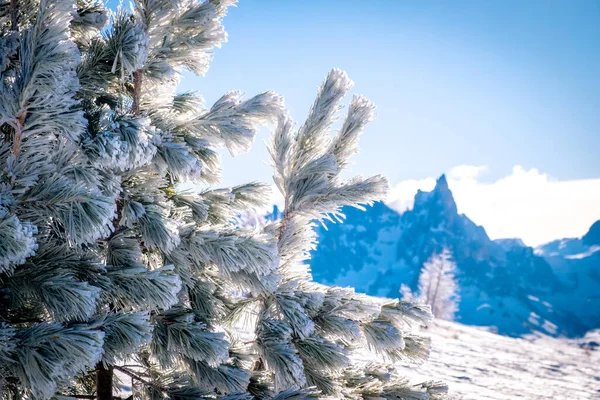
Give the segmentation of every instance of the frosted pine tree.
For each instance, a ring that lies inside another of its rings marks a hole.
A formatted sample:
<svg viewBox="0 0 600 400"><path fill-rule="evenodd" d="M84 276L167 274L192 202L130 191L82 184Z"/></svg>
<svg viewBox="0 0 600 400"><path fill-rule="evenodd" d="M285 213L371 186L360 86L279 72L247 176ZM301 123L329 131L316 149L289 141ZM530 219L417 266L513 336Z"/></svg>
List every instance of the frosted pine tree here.
<svg viewBox="0 0 600 400"><path fill-rule="evenodd" d="M80 88L75 69L79 61L79 52L67 29L72 18L73 4L69 2L19 2L13 1L0 4L0 197L0 385L4 397L48 398L56 392L58 383L67 381L101 359L106 332L96 327L102 317L98 304L111 282L106 269L93 255L97 240L110 235L116 208L115 203L117 180L93 167L82 152L80 144L85 137L87 123L76 96Z"/></svg>
<svg viewBox="0 0 600 400"><path fill-rule="evenodd" d="M197 93L176 91L183 70L204 74L212 57L210 51L227 39L221 21L232 1L136 0L130 11L120 10L111 15L98 0L0 0L0 338L0 386L3 397L17 399L62 397L110 399L127 395L145 399L281 399L325 396L359 398L438 398L445 388L435 382L413 387L380 365L350 364L350 356L361 348L389 361L423 359L429 342L409 333L408 327L432 317L426 307L398 301L385 304L347 290L313 284L305 261L315 239L311 221L341 217L338 207L369 202L382 196L386 184L380 177L341 182L339 174L356 148L356 138L372 115L372 104L356 96L338 136L329 140L328 131L339 102L352 83L336 69L327 78L305 124L293 135L280 98L269 91L244 101L240 92L229 92L207 109ZM257 206L265 206L269 185L253 183L226 189L212 188L219 180L218 148L225 147L234 155L248 149L260 124L277 123L272 149L276 183L286 199L284 219L257 229L238 229L236 217ZM184 192L180 183L193 183L198 190Z"/></svg>
<svg viewBox="0 0 600 400"><path fill-rule="evenodd" d="M308 265L309 253L316 245L315 224L327 220L342 222L341 207L346 206L362 207L384 197L388 182L381 176L343 180L340 175L358 148L358 138L374 113L374 105L362 96L353 97L340 128L331 139L330 129L341 107L340 103L353 84L344 71L333 69L318 90L317 97L304 123L297 130L288 115L280 116L270 147L274 170L274 182L284 199L283 219L265 228L276 236L279 260L277 286L274 292L255 298L250 297L242 303L242 307L253 307L255 318L255 345L259 358L254 370L274 379L274 390L313 387L321 394L335 398L395 398L443 398L446 387L433 381L412 387L382 362L421 361L429 354L429 341L411 333L411 325L425 323L432 317L427 306L397 301L388 302L358 294L351 288L329 287L313 282ZM365 365L355 360L366 355L368 359L383 361Z"/></svg>
<svg viewBox="0 0 600 400"><path fill-rule="evenodd" d="M400 289L403 299L410 301L414 301L429 305L435 317L446 320L453 320L458 309L458 305L460 300L459 288L455 278L456 264L452 260L451 254L446 248L441 253L432 255L428 261L424 264L419 277L418 288L418 294L413 294L409 287L403 284Z"/></svg>

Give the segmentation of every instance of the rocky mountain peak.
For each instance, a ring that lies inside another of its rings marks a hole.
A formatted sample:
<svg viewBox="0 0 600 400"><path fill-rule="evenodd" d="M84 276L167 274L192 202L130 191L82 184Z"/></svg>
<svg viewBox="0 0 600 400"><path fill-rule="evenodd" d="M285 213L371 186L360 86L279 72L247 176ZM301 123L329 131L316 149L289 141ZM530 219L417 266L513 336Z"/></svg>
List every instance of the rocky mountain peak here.
<svg viewBox="0 0 600 400"><path fill-rule="evenodd" d="M504 249L506 250L510 250L516 248L524 248L529 247L519 238L503 238L501 239L495 239L493 242L499 245Z"/></svg>
<svg viewBox="0 0 600 400"><path fill-rule="evenodd" d="M452 193L449 187L445 175L441 175L437 180L434 189L428 193L419 189L415 196L414 207L414 212L419 212L429 210L438 214L445 214L449 216L453 216L457 214L457 207Z"/></svg>
<svg viewBox="0 0 600 400"><path fill-rule="evenodd" d="M590 246L600 245L600 220L594 223L590 228L588 232L582 237L582 240L585 245Z"/></svg>
<svg viewBox="0 0 600 400"><path fill-rule="evenodd" d="M445 173L444 175L443 173L437 180L435 190L442 191L449 191L449 188Z"/></svg>

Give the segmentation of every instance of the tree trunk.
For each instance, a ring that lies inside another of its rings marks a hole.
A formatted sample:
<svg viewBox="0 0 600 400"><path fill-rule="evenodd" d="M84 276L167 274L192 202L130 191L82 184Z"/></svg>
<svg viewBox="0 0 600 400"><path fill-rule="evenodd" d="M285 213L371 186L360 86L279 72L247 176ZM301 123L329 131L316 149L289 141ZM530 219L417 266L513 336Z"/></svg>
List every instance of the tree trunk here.
<svg viewBox="0 0 600 400"><path fill-rule="evenodd" d="M436 285L432 301L430 302L432 311L437 318L436 313L435 311L434 313L434 309L436 309L436 304L441 278L442 280L442 272L441 265L438 271Z"/></svg>
<svg viewBox="0 0 600 400"><path fill-rule="evenodd" d="M107 368L105 368L101 361L97 366L96 381L96 388L97 400L112 400L113 396L113 368L110 366Z"/></svg>

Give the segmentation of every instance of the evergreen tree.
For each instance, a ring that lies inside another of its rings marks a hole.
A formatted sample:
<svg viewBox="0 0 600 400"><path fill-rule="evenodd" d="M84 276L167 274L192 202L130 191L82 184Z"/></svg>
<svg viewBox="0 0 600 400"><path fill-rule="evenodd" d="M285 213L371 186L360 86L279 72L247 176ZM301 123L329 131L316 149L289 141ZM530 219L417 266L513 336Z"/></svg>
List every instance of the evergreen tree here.
<svg viewBox="0 0 600 400"><path fill-rule="evenodd" d="M418 294L414 295L408 286L402 284L400 291L404 300L422 303L429 305L435 317L446 320L453 320L455 315L458 310L458 304L460 300L460 296L458 292L458 285L455 279L456 264L452 261L450 252L445 248L441 253L432 255L428 261L424 264L419 277L418 288Z"/></svg>
<svg viewBox="0 0 600 400"><path fill-rule="evenodd" d="M103 400L119 396L118 380L131 378L134 397L146 399L286 399L326 396L357 398L439 398L446 387L432 382L413 387L380 365L350 364L351 355L363 348L388 361L424 359L430 344L407 329L414 323L425 323L431 316L427 307L400 301L383 302L344 289L313 284L305 261L315 243L314 220L341 219L340 206L365 204L383 196L387 183L380 177L342 181L339 175L356 149L357 138L374 113L372 103L355 96L339 133L332 139L327 135L340 101L352 84L344 73L334 69L323 84L307 119L294 135L280 98L270 91L245 100L240 92L229 92L207 109L198 93L176 91L183 70L206 73L213 49L227 39L221 21L234 0L135 0L132 10L109 13L100 0L0 0L0 384L4 398L96 397ZM259 125L276 123L271 149L277 186L285 198L284 218L253 229L239 229L235 217L267 201L269 185L252 183L222 190L211 187L219 182L218 148L226 148L234 155L249 149ZM183 182L193 182L197 191L181 190Z"/></svg>

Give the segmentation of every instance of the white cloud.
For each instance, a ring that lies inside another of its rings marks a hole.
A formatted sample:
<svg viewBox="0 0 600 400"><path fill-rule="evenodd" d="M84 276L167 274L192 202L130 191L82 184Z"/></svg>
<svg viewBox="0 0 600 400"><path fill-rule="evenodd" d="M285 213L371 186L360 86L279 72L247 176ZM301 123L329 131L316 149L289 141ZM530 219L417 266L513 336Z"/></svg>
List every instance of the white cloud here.
<svg viewBox="0 0 600 400"><path fill-rule="evenodd" d="M487 166L477 166L465 165L461 165L451 169L447 174L449 178L456 180L463 180L474 179L488 171L487 170Z"/></svg>
<svg viewBox="0 0 600 400"><path fill-rule="evenodd" d="M272 207L273 205L277 205L280 209L283 209L285 201L283 195L282 195L274 184L271 185L271 190L270 199L268 203L269 211L272 211Z"/></svg>
<svg viewBox="0 0 600 400"><path fill-rule="evenodd" d="M481 182L479 178L486 171L488 167L462 165L454 168L447 173L448 184L453 193L459 212L465 214L478 225L483 225L491 239L513 237L520 237L527 245L534 246L564 237L579 237L586 233L593 222L600 219L600 178L564 181L555 180L534 168L526 170L520 166L515 166L511 174L491 183ZM399 211L403 211L412 206L414 195L418 189L431 190L435 184L435 177L418 180L409 180L400 182L391 189L387 202L393 208Z"/></svg>

